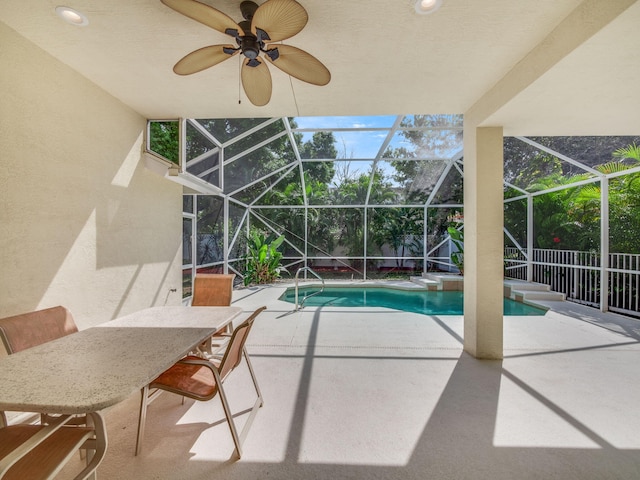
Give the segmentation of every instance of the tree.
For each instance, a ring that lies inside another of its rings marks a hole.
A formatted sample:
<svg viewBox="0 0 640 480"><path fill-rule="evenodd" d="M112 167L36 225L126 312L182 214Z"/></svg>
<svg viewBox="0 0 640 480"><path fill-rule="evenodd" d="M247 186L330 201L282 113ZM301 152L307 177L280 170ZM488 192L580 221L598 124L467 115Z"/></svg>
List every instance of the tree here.
<svg viewBox="0 0 640 480"><path fill-rule="evenodd" d="M336 140L333 132L315 132L311 140L300 145L299 152L302 159L336 159L338 156L338 152L335 146ZM325 185L329 184L333 178L335 173L333 162L306 162L304 165L305 174L307 174L311 180L321 183Z"/></svg>
<svg viewBox="0 0 640 480"><path fill-rule="evenodd" d="M556 248L589 251L598 249L600 244L601 188L599 181L588 184L550 192L534 197L534 224L535 246L539 248ZM640 243L637 233L640 227L640 175L635 173L613 177L609 181L609 218L610 251L615 252L636 253L640 252ZM520 173L530 182L525 188L532 192L541 191L559 186L567 186L593 176L585 173L566 175L558 166L559 160L552 157L549 161L537 156L540 161L533 164L530 170ZM591 167L604 174L618 173L640 165L640 149L635 143L624 147L616 149L610 156L613 160ZM530 175L531 171L536 171L537 165L553 165L552 172L544 176ZM523 216L521 209L505 210L505 223L517 223L513 216Z"/></svg>
<svg viewBox="0 0 640 480"><path fill-rule="evenodd" d="M177 121L170 121L166 122L150 122L150 150L162 156L175 164L179 164L179 135L178 133L179 125Z"/></svg>
<svg viewBox="0 0 640 480"><path fill-rule="evenodd" d="M401 127L408 130L401 130L401 135L410 143L409 147L388 148L384 154L384 158L395 159L390 162L394 169L393 180L398 185L396 189L398 202L415 203L425 203L432 193L439 179L446 167L446 161L435 158L450 159L462 146L462 117L458 115L416 115L403 118ZM452 168L433 198L434 203L463 204L463 178ZM429 233L435 238L444 235L447 229L447 212L443 209L434 209L427 220ZM423 248L417 249L413 246L412 251L423 251ZM431 160L418 160L422 158L431 158Z"/></svg>
<svg viewBox="0 0 640 480"><path fill-rule="evenodd" d="M462 148L462 117L457 115L450 116L444 115L414 115L405 117L400 126L404 129L399 132L409 143L411 147L402 147L388 148L384 154L384 158L401 160L391 160L391 165L396 169L392 179L399 184L399 190L402 195L401 199L409 203L422 203L427 200L446 165L446 159L450 159L456 152ZM462 203L462 191L460 187L459 198L450 199ZM425 161L419 159L430 159Z"/></svg>
<svg viewBox="0 0 640 480"><path fill-rule="evenodd" d="M640 228L640 174L633 173L612 178L609 183L610 251L621 253L640 253L640 239L638 235ZM599 170L605 173L612 173L621 172L640 165L640 146L634 143L625 147L616 150L613 154L614 161L601 166Z"/></svg>
<svg viewBox="0 0 640 480"><path fill-rule="evenodd" d="M395 193L391 185L382 172L376 170L373 175L371 171L357 175L349 175L347 169L346 174L340 179L340 183L336 185L334 203L346 205L365 205L369 193L369 203L374 204L390 204L395 197ZM339 230L338 243L345 248L347 256L364 256L364 213L362 208L343 208L335 211L336 216L335 220ZM378 253L373 249L377 246L375 242L368 242L367 256ZM360 260L355 260L354 265L357 269L362 264ZM368 188L371 181L371 189Z"/></svg>
<svg viewBox="0 0 640 480"><path fill-rule="evenodd" d="M422 210L414 208L385 208L374 210L371 216L370 224L371 240L381 249L385 244L394 250L395 256L400 257L396 259L396 267L403 267L405 264L405 255L409 252L419 255L422 250L421 246L422 242L415 243L416 237L421 237L423 233L423 215Z"/></svg>
<svg viewBox="0 0 640 480"><path fill-rule="evenodd" d="M304 197L310 205L323 205L329 203L330 194L328 184L334 176L335 170L332 162L304 162L304 196L302 189L299 170L295 169L291 174L274 186L264 197L263 203L270 205L298 205L304 208ZM308 238L315 248L327 251L333 250L334 236L332 230L327 227L333 223L329 221L319 221L321 215L319 209L311 207L306 210L302 208L294 209L284 208L280 210L266 210L261 213L275 223L276 227L286 234L288 240L299 244L303 251L305 236L305 215L307 216ZM335 139L332 132L316 132L310 141L302 143L301 135L297 134L297 140L300 154L302 159L328 159L336 157Z"/></svg>
<svg viewBox="0 0 640 480"><path fill-rule="evenodd" d="M640 137L626 137L595 136L591 137L531 137L532 140L559 153L576 160L589 167L594 167L608 162L611 158L612 152L634 143L640 143ZM540 150L514 137L504 137L504 177L506 182L515 183L523 189L527 184L518 184L515 180L520 173L531 161L536 156L543 155ZM569 176L584 173L582 169L567 162L561 162L562 174ZM552 171L540 171L540 178L554 172Z"/></svg>

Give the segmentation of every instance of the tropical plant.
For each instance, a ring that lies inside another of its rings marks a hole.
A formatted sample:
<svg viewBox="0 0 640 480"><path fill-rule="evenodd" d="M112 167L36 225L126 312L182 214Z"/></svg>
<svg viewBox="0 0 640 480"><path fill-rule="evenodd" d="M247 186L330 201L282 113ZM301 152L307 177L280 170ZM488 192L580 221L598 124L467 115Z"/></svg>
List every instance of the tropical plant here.
<svg viewBox="0 0 640 480"><path fill-rule="evenodd" d="M277 250L285 240L283 234L276 238L266 235L261 231L257 229L251 229L247 241L247 246L248 252L244 259L246 267L244 274L244 285L273 283L280 275L282 253Z"/></svg>
<svg viewBox="0 0 640 480"><path fill-rule="evenodd" d="M627 159L634 160L640 163L640 146L635 143L618 149L613 152L613 157L622 161Z"/></svg>
<svg viewBox="0 0 640 480"><path fill-rule="evenodd" d="M522 186L527 190L533 192L548 190L548 192L534 197L534 248L577 250L587 251L598 250L600 246L601 230L601 182L595 182L584 185L579 184L593 177L590 173L563 173L555 161L546 160L540 156L532 160L538 167L530 166L535 170L551 172L545 175L530 175L522 173L522 177L531 183ZM611 252L635 253L640 252L640 242L636 233L640 227L640 174L631 172L624 176L624 172L640 165L640 148L635 142L615 150L611 154L613 161L597 164L592 160L588 166L609 177L608 199L609 215L609 248ZM505 209L505 226L516 231L516 237L526 231L526 205L522 202L513 208ZM576 187L556 189L563 186L570 187L574 183ZM598 146L600 152L605 146ZM544 164L546 168L537 168Z"/></svg>
<svg viewBox="0 0 640 480"><path fill-rule="evenodd" d="M454 246L456 247L457 251L451 252L450 256L451 260L455 266L459 269L461 275L464 273L464 235L462 230L458 230L455 226L448 226L448 233Z"/></svg>
<svg viewBox="0 0 640 480"><path fill-rule="evenodd" d="M370 232L371 241L377 245L380 249L385 245L391 248L397 257L396 262L396 267L404 267L405 263L405 255L408 251L413 253L417 250L422 252L422 243L415 239L423 234L423 214L420 209L412 208L405 209L401 208L385 208L372 211L370 226L371 234Z"/></svg>

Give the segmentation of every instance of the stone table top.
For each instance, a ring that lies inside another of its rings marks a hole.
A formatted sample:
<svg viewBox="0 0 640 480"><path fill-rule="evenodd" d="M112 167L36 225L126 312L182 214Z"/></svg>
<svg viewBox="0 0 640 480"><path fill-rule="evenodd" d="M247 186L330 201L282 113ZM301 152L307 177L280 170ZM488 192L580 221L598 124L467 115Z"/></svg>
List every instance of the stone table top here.
<svg viewBox="0 0 640 480"><path fill-rule="evenodd" d="M146 385L200 343L229 323L243 311L238 307L178 307L152 307L120 318L8 356L0 358L0 410L72 414L99 411L122 401Z"/></svg>

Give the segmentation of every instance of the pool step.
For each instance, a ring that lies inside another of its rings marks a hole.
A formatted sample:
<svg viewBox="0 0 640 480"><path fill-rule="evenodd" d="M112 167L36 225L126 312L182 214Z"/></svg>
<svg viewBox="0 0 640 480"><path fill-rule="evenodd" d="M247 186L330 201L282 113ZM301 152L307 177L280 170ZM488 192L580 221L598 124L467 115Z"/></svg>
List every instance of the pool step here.
<svg viewBox="0 0 640 480"><path fill-rule="evenodd" d="M424 288L428 290L432 290L437 289L438 282L428 279L421 277L417 277L413 276L409 278L411 282Z"/></svg>
<svg viewBox="0 0 640 480"><path fill-rule="evenodd" d="M517 280L504 280L504 297L521 302L528 300L538 300L561 301L565 300L565 295L561 293L551 291L549 286L545 284L533 283ZM446 290L450 291L463 290L463 277L457 274L435 273L427 273L420 277L411 277L410 280L428 290Z"/></svg>
<svg viewBox="0 0 640 480"><path fill-rule="evenodd" d="M533 283L515 280L505 280L504 285L504 296L520 302L530 300L564 301L566 299L563 293L551 291L549 285L537 283Z"/></svg>
<svg viewBox="0 0 640 480"><path fill-rule="evenodd" d="M458 274L438 274L426 273L419 277L410 277L411 281L422 286L428 290L435 290L458 291L463 290L463 277Z"/></svg>

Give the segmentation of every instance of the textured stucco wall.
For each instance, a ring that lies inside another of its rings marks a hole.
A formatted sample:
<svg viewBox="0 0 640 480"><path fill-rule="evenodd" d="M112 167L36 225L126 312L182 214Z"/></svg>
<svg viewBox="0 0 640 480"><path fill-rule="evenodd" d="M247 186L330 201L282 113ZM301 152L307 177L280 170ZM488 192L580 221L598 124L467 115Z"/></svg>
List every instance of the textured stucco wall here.
<svg viewBox="0 0 640 480"><path fill-rule="evenodd" d="M141 154L145 119L115 98L7 27L0 23L0 236L0 317L61 304L71 309L81 329L152 305L181 304L181 187L145 169Z"/></svg>

